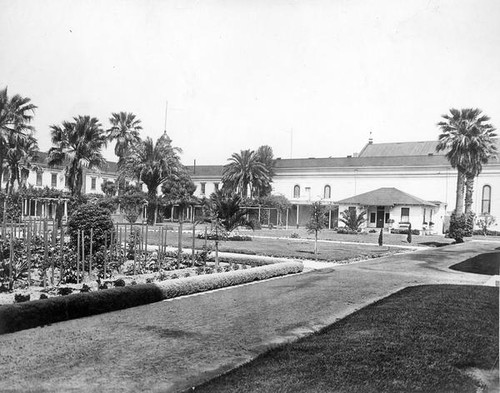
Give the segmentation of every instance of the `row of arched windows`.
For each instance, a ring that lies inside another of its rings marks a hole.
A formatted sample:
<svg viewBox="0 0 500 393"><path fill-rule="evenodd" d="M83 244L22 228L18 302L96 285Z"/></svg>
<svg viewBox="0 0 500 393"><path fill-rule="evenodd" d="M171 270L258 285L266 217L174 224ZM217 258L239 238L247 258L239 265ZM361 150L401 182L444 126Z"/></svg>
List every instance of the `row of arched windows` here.
<svg viewBox="0 0 500 393"><path fill-rule="evenodd" d="M331 189L330 185L326 185L325 184L324 189L323 199L330 199L331 197ZM301 189L299 185L295 185L293 191L293 198L295 199L300 199ZM306 190L307 192L307 187Z"/></svg>

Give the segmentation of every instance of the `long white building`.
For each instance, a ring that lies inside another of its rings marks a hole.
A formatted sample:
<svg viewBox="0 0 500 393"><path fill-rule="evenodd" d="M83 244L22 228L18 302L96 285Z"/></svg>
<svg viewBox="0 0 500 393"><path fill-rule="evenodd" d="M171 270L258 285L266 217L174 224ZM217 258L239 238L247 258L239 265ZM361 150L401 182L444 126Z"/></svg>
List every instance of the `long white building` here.
<svg viewBox="0 0 500 393"><path fill-rule="evenodd" d="M338 214L346 209L353 208L366 211L367 226L377 228L390 226L405 228L410 222L413 228L437 233L441 233L447 218L455 206L457 171L451 167L443 152L436 153L437 141L390 143L374 143L370 141L358 155L343 157L283 159L276 159L273 193L284 195L294 204L288 215L288 225L304 225L309 218L309 207L312 202L320 200L332 206L330 227L338 226ZM478 216L487 213L500 219L500 160L491 159L475 182L473 210ZM197 187L196 196L208 195L220 186L223 166L191 166L191 175ZM496 141L500 152L500 141ZM361 196L368 193L367 198Z"/></svg>
<svg viewBox="0 0 500 393"><path fill-rule="evenodd" d="M286 215L286 224L290 226L303 226L309 219L311 202L320 201L330 206L330 227L337 227L339 223L339 214L348 208L366 212L366 228L406 228L411 222L412 228L435 233L441 233L451 212L455 206L457 172L450 165L443 152L436 153L437 141L391 143L374 143L370 141L359 154L347 157L276 159L272 193L285 196L293 205ZM477 216L490 213L500 221L500 159L494 158L484 166L483 171L476 180L473 197L473 210ZM222 165L188 167L196 187L195 196L208 196L222 185ZM46 155L42 152L38 163L42 170L30 172L28 184L41 188L46 186L62 190L67 189L65 184L64 167L49 168L46 164ZM85 193L102 193L101 186L105 180L116 180L116 163L108 162L100 171L85 171L83 188ZM500 152L500 140L496 141Z"/></svg>

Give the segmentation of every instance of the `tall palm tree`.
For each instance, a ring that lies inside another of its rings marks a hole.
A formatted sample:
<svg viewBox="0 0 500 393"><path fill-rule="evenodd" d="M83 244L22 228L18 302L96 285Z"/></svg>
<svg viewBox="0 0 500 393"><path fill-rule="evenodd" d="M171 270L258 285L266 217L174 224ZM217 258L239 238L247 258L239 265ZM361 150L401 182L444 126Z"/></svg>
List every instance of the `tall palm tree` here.
<svg viewBox="0 0 500 393"><path fill-rule="evenodd" d="M20 139L24 138L33 131L33 127L29 124L33 118L34 112L37 107L33 104L31 102L30 98L24 97L17 94L9 98L7 86L6 88L0 90L0 169L2 168L5 160L5 155L8 148L11 135L15 135ZM2 183L2 170L0 170L0 188Z"/></svg>
<svg viewBox="0 0 500 393"><path fill-rule="evenodd" d="M436 150L439 151L447 150L446 156L452 167L458 169L455 214L459 216L464 213L464 193L466 177L469 176L469 184L468 211L472 202L472 190L473 180L476 175L480 173L482 166L495 151L494 141L491 140L496 136L495 130L492 125L487 123L490 120L488 116L482 115L482 110L469 108L459 110L452 108L449 114L442 115L444 120L437 124L441 131L438 144Z"/></svg>
<svg viewBox="0 0 500 393"><path fill-rule="evenodd" d="M119 163L126 156L131 146L139 142L140 138L139 132L142 130L141 122L133 113L125 112L121 112L117 113L112 113L112 116L109 120L112 126L111 128L106 131L109 142L116 141L115 150L115 154L119 159Z"/></svg>
<svg viewBox="0 0 500 393"><path fill-rule="evenodd" d="M271 147L267 145L263 145L258 148L256 152L256 160L263 164L266 169L267 173L267 177L263 178L259 178L255 183L253 192L254 196L263 197L271 194L272 188L271 184L273 178L275 174L274 167L275 164L273 151Z"/></svg>
<svg viewBox="0 0 500 393"><path fill-rule="evenodd" d="M54 146L49 150L48 161L49 166L62 165L66 165L66 176L68 181L68 185L72 195L80 196L83 183L84 173L84 168L93 169L100 168L105 162L101 152L102 148L106 146L107 140L104 132L102 126L96 118L88 116L73 117L73 121L63 121L61 125L51 125L51 132L52 142Z"/></svg>
<svg viewBox="0 0 500 393"><path fill-rule="evenodd" d="M145 184L148 190L148 222L153 223L156 212L158 187L162 185L169 177L174 176L179 172L182 166L178 154L181 150L172 146L170 139L165 132L155 143L149 136L143 141L141 141L132 147L120 166L120 173L122 177L126 176L130 176Z"/></svg>
<svg viewBox="0 0 500 393"><path fill-rule="evenodd" d="M7 172L9 175L9 181L7 185L8 194L12 194L16 181L19 187L21 187L27 178L29 172L33 167L33 161L37 158L38 146L36 139L30 134L25 137L21 137L17 134L12 133L9 139L9 145L5 155L7 167Z"/></svg>
<svg viewBox="0 0 500 393"><path fill-rule="evenodd" d="M242 198L247 197L248 189L250 185L251 198L253 195L254 186L259 182L263 183L270 180L268 171L263 163L258 160L254 151L250 150L244 150L239 153L241 154L235 153L228 159L229 163L223 167L222 181L226 190L232 191L238 193Z"/></svg>

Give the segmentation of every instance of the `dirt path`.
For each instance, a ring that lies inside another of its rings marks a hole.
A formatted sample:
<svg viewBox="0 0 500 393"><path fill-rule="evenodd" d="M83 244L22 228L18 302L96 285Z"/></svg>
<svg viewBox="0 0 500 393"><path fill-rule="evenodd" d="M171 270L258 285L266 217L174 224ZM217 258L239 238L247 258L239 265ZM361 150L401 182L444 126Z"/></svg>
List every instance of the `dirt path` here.
<svg viewBox="0 0 500 393"><path fill-rule="evenodd" d="M484 284L490 276L475 275L449 270L449 266L477 254L495 249L500 243L470 243L438 249L431 249L313 271L293 276L173 300L0 336L0 391L114 391L118 392L153 391L179 391L199 383L253 358L271 345L298 337L318 329L378 299L407 286L432 283Z"/></svg>

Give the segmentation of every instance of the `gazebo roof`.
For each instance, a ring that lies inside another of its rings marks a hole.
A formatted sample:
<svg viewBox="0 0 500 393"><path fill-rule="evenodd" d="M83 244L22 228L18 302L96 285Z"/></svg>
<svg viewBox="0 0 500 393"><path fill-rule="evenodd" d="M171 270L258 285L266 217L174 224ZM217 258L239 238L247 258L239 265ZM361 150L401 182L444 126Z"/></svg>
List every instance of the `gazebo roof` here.
<svg viewBox="0 0 500 393"><path fill-rule="evenodd" d="M406 205L428 206L435 207L436 205L430 202L414 196L395 188L387 187L382 188L338 201L336 203L345 205L347 204L369 206L383 206Z"/></svg>

